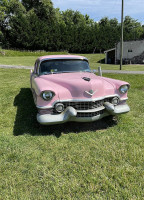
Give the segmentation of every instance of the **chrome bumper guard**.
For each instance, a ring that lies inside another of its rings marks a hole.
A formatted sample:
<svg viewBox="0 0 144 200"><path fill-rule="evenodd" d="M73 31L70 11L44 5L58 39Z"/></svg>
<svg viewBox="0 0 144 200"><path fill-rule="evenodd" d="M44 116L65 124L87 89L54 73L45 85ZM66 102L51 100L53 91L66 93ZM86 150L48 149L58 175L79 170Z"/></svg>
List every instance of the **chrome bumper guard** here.
<svg viewBox="0 0 144 200"><path fill-rule="evenodd" d="M77 117L77 113L81 111L78 111L72 107L70 106L65 109L61 114L48 114L40 115L42 114L37 114L37 121L41 124L46 125L59 124L64 123L69 121L82 122L90 122L95 121L107 116L112 115L117 115L126 113L130 111L130 109L128 105L126 103L124 104L119 105L115 106L112 104L108 102L106 102L101 108L101 109L99 107L99 110L104 110L105 111L101 114L96 115L98 116L88 117ZM91 110L91 112L97 111L95 110ZM90 113L90 110L89 111Z"/></svg>

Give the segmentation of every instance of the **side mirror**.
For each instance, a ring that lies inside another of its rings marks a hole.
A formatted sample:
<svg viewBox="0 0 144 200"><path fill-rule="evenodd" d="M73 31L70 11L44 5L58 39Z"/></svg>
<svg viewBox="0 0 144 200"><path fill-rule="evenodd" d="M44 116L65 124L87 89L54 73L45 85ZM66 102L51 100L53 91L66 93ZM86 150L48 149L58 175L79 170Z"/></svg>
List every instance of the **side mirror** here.
<svg viewBox="0 0 144 200"><path fill-rule="evenodd" d="M96 73L98 71L94 69L93 71L92 69L92 73Z"/></svg>

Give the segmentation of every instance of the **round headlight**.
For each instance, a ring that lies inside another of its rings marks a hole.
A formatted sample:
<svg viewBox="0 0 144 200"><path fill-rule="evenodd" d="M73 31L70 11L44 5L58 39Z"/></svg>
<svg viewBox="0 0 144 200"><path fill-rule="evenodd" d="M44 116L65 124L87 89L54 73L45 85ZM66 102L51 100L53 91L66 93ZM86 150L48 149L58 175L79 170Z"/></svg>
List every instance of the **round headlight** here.
<svg viewBox="0 0 144 200"><path fill-rule="evenodd" d="M123 94L124 94L128 91L129 87L128 85L122 85L119 89L120 93Z"/></svg>
<svg viewBox="0 0 144 200"><path fill-rule="evenodd" d="M64 105L61 103L57 103L55 106L56 111L59 113L61 113L64 109Z"/></svg>
<svg viewBox="0 0 144 200"><path fill-rule="evenodd" d="M50 91L45 91L43 92L42 93L42 98L47 101L53 98L54 94L55 96L54 92Z"/></svg>
<svg viewBox="0 0 144 200"><path fill-rule="evenodd" d="M111 102L113 105L118 105L119 101L119 98L118 97L114 97Z"/></svg>

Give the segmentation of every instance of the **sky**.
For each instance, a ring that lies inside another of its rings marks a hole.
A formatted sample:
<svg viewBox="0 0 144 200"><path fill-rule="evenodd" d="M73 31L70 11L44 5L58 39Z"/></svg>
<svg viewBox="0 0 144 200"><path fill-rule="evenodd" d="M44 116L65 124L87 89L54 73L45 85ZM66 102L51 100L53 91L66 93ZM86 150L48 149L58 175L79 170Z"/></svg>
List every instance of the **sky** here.
<svg viewBox="0 0 144 200"><path fill-rule="evenodd" d="M60 8L61 11L64 11L68 9L71 9L75 11L80 11L83 15L88 14L92 20L93 19L95 21L99 21L100 19L104 17L108 17L109 19L113 18L117 18L120 23L121 19L121 8L122 0L52 0L53 4L55 8ZM143 24L144 24L144 0L124 0L124 16L126 16L128 15L137 20Z"/></svg>

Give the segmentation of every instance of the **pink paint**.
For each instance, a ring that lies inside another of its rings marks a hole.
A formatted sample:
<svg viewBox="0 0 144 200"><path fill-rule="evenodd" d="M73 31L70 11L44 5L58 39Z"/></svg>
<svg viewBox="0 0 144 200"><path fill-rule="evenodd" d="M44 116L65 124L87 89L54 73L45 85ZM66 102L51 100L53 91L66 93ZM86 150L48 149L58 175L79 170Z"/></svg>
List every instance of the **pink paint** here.
<svg viewBox="0 0 144 200"><path fill-rule="evenodd" d="M127 93L122 95L119 91L119 87L122 85L129 84L126 82L118 80L103 77L97 76L95 74L87 72L75 72L73 73L67 73L53 74L37 76L34 74L32 74L31 84L36 94L37 98L36 104L41 107L45 106L49 107L53 107L54 102L58 101L73 100L83 100L87 101L94 100L98 98L104 98L107 96L117 95L122 99L120 100L127 98ZM67 55L53 55L49 56L43 56L37 59L40 61L47 59L67 59L71 58L76 59L85 59L87 58L81 56ZM41 92L46 90L54 91L55 95L50 101L45 101L41 96ZM90 78L90 81L86 81L82 78L85 77ZM94 95L90 95L88 92L90 91L93 90Z"/></svg>
<svg viewBox="0 0 144 200"><path fill-rule="evenodd" d="M37 113L37 119L39 123L44 124L56 124L63 123L69 121L88 122L97 120L109 115L121 114L129 112L130 108L126 103L127 93L123 94L120 93L119 88L124 85L129 85L128 83L123 81L97 76L93 73L87 72L70 72L70 65L68 61L67 68L69 72L61 70L59 74L57 71L50 71L51 70L55 70L55 68L46 69L40 73L45 73L45 75L39 75L39 63L45 60L53 59L54 65L55 67L55 60L63 60L62 63L58 61L62 70L63 62L70 59L72 63L71 71L75 69L76 71L84 69L83 63L86 61L81 61L78 69L73 60L87 60L87 58L81 56L67 55L52 55L50 56L43 56L37 59L33 73L31 73L31 86L37 108L40 108L44 110L40 110L42 114ZM42 94L45 91L51 91L55 94L52 99L47 101L43 99ZM63 106L60 111L56 109ZM63 102L63 103L56 105L57 102ZM86 64L86 70L89 68ZM64 102L70 102L66 105ZM47 74L48 70L50 74ZM120 104L118 97L120 98ZM53 109L47 109L51 107Z"/></svg>
<svg viewBox="0 0 144 200"><path fill-rule="evenodd" d="M86 58L82 56L70 55L48 55L50 56L46 55L48 56L42 56L37 59L41 61L47 59L65 59L68 58L66 59L70 58L81 59L86 59Z"/></svg>

